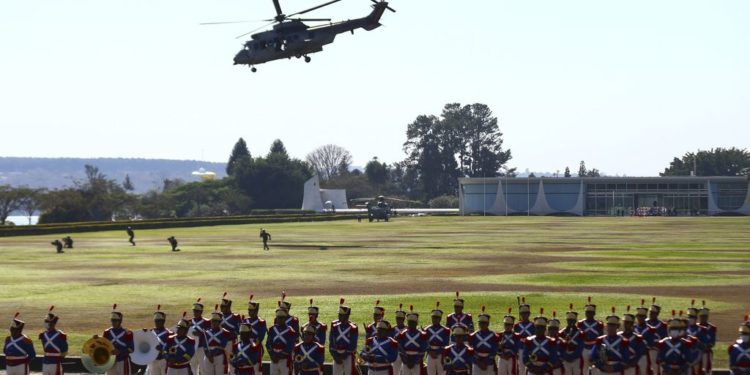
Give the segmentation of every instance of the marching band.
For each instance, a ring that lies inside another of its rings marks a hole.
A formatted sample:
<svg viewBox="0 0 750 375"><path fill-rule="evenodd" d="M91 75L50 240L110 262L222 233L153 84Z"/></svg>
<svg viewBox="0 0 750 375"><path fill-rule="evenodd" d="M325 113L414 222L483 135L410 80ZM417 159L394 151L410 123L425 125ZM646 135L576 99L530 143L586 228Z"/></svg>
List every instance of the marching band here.
<svg viewBox="0 0 750 375"><path fill-rule="evenodd" d="M363 365L371 375L589 375L711 375L717 328L708 321L710 311L706 306L696 307L694 299L685 314L674 311L667 323L659 319L661 309L654 299L649 307L643 299L633 315L629 305L622 316L616 315L614 306L603 322L596 319L596 306L589 300L584 309L587 318L580 320L571 303L563 328L555 311L549 319L542 310L531 320L531 306L519 297L519 321L510 310L503 318L503 332L495 332L489 328L491 316L483 307L476 320L479 328L473 329L474 321L471 315L463 312L464 303L457 291L453 310L443 326L439 301L431 312L431 326L419 327L419 315L411 305L406 312L400 306L396 313L396 327L385 320L385 310L378 299L373 310L373 322L367 325L365 345L357 352L359 333L357 325L349 320L351 308L339 300L338 317L329 327L317 320L319 311L311 299L308 309L309 320L299 333L299 320L290 314L291 305L283 293L270 328L258 315L260 304L249 297L247 318L231 312L232 301L225 294L208 319L203 318L204 306L199 298L192 306L193 318L186 318L187 312L172 329L165 327L166 316L159 305L154 313L154 328L133 332L123 327L123 315L114 304L110 317L111 325L101 336L95 336L84 344L82 361L89 371L111 375L131 375L131 362L147 366L147 375L262 375L262 362L265 351L269 353L271 375L323 375L326 343L333 362L332 375L361 375ZM25 325L16 312L5 340L6 371L7 375L29 375L29 362L37 356L32 341L22 332ZM68 352L67 335L56 328L59 319L51 305L44 319L45 330L38 335L44 351L43 375L63 375L62 361ZM728 348L731 375L750 375L750 319L746 316L739 329L739 339Z"/></svg>

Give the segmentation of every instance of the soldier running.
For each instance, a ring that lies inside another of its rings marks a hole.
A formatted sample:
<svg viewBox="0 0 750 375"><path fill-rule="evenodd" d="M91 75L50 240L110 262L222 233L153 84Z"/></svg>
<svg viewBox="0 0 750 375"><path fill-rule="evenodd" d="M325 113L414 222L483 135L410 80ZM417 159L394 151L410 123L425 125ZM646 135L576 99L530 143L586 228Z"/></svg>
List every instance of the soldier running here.
<svg viewBox="0 0 750 375"><path fill-rule="evenodd" d="M73 240L70 236L67 236L62 239L63 240L64 248L71 249L73 248L74 241Z"/></svg>
<svg viewBox="0 0 750 375"><path fill-rule="evenodd" d="M178 244L178 242L174 236L171 236L168 238L167 239L171 246L171 248L173 252L179 251L181 250L177 248Z"/></svg>
<svg viewBox="0 0 750 375"><path fill-rule="evenodd" d="M56 252L59 253L64 253L63 248L63 243L59 240L56 239L56 240L50 243L56 247Z"/></svg>
<svg viewBox="0 0 750 375"><path fill-rule="evenodd" d="M136 244L134 240L135 235L133 230L132 227L128 226L126 229L127 234L129 237L128 242L132 244L132 246L136 246Z"/></svg>
<svg viewBox="0 0 750 375"><path fill-rule="evenodd" d="M266 251L270 250L270 247L268 245L268 241L272 240L271 239L271 235L265 229L261 229L259 238L260 237L262 239L263 245L263 250L267 250Z"/></svg>

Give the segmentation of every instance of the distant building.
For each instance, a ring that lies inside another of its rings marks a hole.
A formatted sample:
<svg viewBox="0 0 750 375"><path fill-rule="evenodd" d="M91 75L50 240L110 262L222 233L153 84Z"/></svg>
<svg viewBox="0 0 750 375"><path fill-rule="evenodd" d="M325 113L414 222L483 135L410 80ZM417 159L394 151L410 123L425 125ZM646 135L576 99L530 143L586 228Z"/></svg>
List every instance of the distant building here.
<svg viewBox="0 0 750 375"><path fill-rule="evenodd" d="M306 181L304 185L304 193L303 197L302 210L308 210L318 212L322 212L328 209L347 209L348 207L346 195L346 190L342 189L320 189L320 182L317 175Z"/></svg>
<svg viewBox="0 0 750 375"><path fill-rule="evenodd" d="M192 175L197 177L204 181L213 181L216 177L216 173L212 172L213 171L208 171L201 167L199 170L195 171L192 172Z"/></svg>
<svg viewBox="0 0 750 375"><path fill-rule="evenodd" d="M715 177L631 177L563 178L459 178L459 201L461 214L522 215L559 215L604 216L630 215L634 213L665 214L682 216L705 215L750 215L750 182L745 176Z"/></svg>

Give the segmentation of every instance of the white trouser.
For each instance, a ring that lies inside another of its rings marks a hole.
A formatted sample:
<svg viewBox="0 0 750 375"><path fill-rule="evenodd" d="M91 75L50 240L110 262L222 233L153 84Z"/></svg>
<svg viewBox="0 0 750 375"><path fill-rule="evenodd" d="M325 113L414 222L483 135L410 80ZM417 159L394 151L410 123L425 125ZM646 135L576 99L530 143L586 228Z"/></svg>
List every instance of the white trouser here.
<svg viewBox="0 0 750 375"><path fill-rule="evenodd" d="M410 369L409 367L404 364L402 364L400 371L400 375L422 375L421 373L422 365L421 363L417 363Z"/></svg>
<svg viewBox="0 0 750 375"><path fill-rule="evenodd" d="M621 373L620 371L612 372L605 372L595 367L594 366L591 370L592 375L621 375Z"/></svg>
<svg viewBox="0 0 750 375"><path fill-rule="evenodd" d="M581 359L577 359L579 360L569 361L563 361L563 367L566 375L582 375L582 363Z"/></svg>
<svg viewBox="0 0 750 375"><path fill-rule="evenodd" d="M130 363L129 358L122 361L120 361L116 362L112 368L105 373L108 375L130 375Z"/></svg>
<svg viewBox="0 0 750 375"><path fill-rule="evenodd" d="M225 358L223 354L213 356L213 362L212 364L204 353L203 361L201 363L201 375L226 375Z"/></svg>
<svg viewBox="0 0 750 375"><path fill-rule="evenodd" d="M649 362L648 355L644 353L644 354L639 360L637 363L637 374L640 375L648 375Z"/></svg>
<svg viewBox="0 0 750 375"><path fill-rule="evenodd" d="M162 360L156 360L152 362L147 366L146 373L148 375L165 375L167 370L166 360L164 359L160 359Z"/></svg>
<svg viewBox="0 0 750 375"><path fill-rule="evenodd" d="M190 366L192 374L192 375L196 375L200 374L203 375L201 371L200 373L201 367L201 363L205 353L203 348L196 348L194 356L191 358L190 362ZM174 369L177 370L181 370L179 369Z"/></svg>
<svg viewBox="0 0 750 375"><path fill-rule="evenodd" d="M166 374L167 375L191 375L191 370L190 366L185 368L177 369L172 368L168 368Z"/></svg>
<svg viewBox="0 0 750 375"><path fill-rule="evenodd" d="M395 374L400 374L402 366L402 361L400 356L400 354L392 364L393 372Z"/></svg>
<svg viewBox="0 0 750 375"><path fill-rule="evenodd" d="M442 361L440 356L434 358L428 354L426 364L427 375L444 375L445 371L444 370Z"/></svg>
<svg viewBox="0 0 750 375"><path fill-rule="evenodd" d="M332 367L332 375L354 375L352 372L354 364L353 361L353 357L354 356L350 355L344 359L340 365L334 361ZM259 373L255 375L260 375Z"/></svg>
<svg viewBox="0 0 750 375"><path fill-rule="evenodd" d="M289 368L288 359L281 359L275 363L271 360L270 367L270 375L292 375Z"/></svg>
<svg viewBox="0 0 750 375"><path fill-rule="evenodd" d="M559 367L561 368L552 369L551 375L562 375L563 373L563 367Z"/></svg>
<svg viewBox="0 0 750 375"><path fill-rule="evenodd" d="M21 365L11 366L6 366L6 374L9 375L28 375L29 373L29 368L27 364L19 364Z"/></svg>
<svg viewBox="0 0 750 375"><path fill-rule="evenodd" d="M637 367L629 367L623 371L623 375L637 375Z"/></svg>
<svg viewBox="0 0 750 375"><path fill-rule="evenodd" d="M60 363L55 363L57 364L43 364L42 367L42 374L45 375L63 375L62 367Z"/></svg>
<svg viewBox="0 0 750 375"><path fill-rule="evenodd" d="M518 374L522 375L526 375L526 373L527 373L525 364L523 363L524 353L524 349L520 349L518 355L517 368L518 366Z"/></svg>
<svg viewBox="0 0 750 375"><path fill-rule="evenodd" d="M660 365L658 364L657 363L658 350L656 349L649 349L650 363L650 368L651 368L654 375L659 374L661 373L660 369Z"/></svg>
<svg viewBox="0 0 750 375"><path fill-rule="evenodd" d="M368 375L390 375L390 371L386 368L387 369L369 370L368 368Z"/></svg>
<svg viewBox="0 0 750 375"><path fill-rule="evenodd" d="M472 370L471 374L474 375L493 375L495 374L495 370L493 365L488 365L485 370L482 370L477 364L473 364L472 366Z"/></svg>
<svg viewBox="0 0 750 375"><path fill-rule="evenodd" d="M713 351L709 351L711 352L704 352L701 356L701 368L702 368L705 375L711 375L712 373L713 357Z"/></svg>
<svg viewBox="0 0 750 375"><path fill-rule="evenodd" d="M509 359L505 359L501 357L498 357L498 375L517 375L516 370L517 372L517 358L513 357Z"/></svg>

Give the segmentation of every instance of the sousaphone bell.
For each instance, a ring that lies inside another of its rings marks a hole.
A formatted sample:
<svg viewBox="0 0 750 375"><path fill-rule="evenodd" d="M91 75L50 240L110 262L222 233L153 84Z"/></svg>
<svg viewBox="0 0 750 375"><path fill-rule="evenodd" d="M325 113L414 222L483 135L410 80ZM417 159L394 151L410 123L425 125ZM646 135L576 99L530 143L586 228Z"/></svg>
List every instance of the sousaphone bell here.
<svg viewBox="0 0 750 375"><path fill-rule="evenodd" d="M115 348L110 341L102 337L95 337L86 341L83 346L81 360L83 365L89 373L103 374L113 367L116 361L114 353Z"/></svg>
<svg viewBox="0 0 750 375"><path fill-rule="evenodd" d="M147 365L156 360L159 354L158 346L159 344L159 340L154 331L149 330L149 331L138 330L133 332L134 350L130 355L131 362L142 366Z"/></svg>

